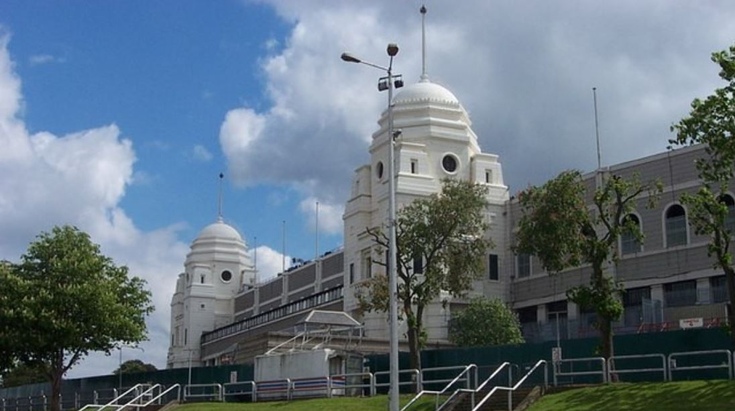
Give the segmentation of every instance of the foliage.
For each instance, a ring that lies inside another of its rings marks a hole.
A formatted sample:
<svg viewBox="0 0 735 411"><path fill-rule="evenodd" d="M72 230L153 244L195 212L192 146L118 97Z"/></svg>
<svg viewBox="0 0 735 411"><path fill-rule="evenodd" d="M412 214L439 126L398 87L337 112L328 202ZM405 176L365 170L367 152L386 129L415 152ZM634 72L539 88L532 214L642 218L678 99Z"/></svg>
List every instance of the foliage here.
<svg viewBox="0 0 735 411"><path fill-rule="evenodd" d="M727 50L713 53L712 60L721 67L720 76L728 85L719 88L704 100L696 98L691 105L692 109L689 115L671 128L676 132L676 138L669 141L673 145L682 146L704 144L706 156L696 160L696 167L703 185L695 194L683 194L680 199L689 207L690 221L697 234L710 236L708 247L708 255L715 258L714 266L725 271L731 310L729 314L733 319L735 303L735 270L731 245L733 234L725 221L732 218L733 211L722 201L728 190L735 168L735 142L732 138L735 134L735 44ZM735 342L735 322L730 321L731 334Z"/></svg>
<svg viewBox="0 0 735 411"><path fill-rule="evenodd" d="M436 300L443 290L453 296L464 296L484 270L483 257L492 243L485 237L488 226L485 217L487 188L482 185L456 180L443 180L441 193L418 199L402 208L396 215L398 300L400 315L406 320L412 368L420 368L419 352L425 341L423 317L427 305ZM390 302L387 275L377 275L358 285L357 295L361 308L365 311L388 311ZM373 262L387 268L388 235L383 228L370 228L366 230L375 243ZM414 269L415 262L419 262L418 269Z"/></svg>
<svg viewBox="0 0 735 411"><path fill-rule="evenodd" d="M585 182L580 171L565 171L543 185L529 188L518 195L523 214L518 226L515 248L516 252L535 255L550 274L556 274L564 270L586 264L591 264L591 275L589 285L578 286L567 291L567 297L584 309L594 310L597 314L596 328L600 331L602 353L606 358L612 355L612 323L622 315L623 309L620 299L621 287L614 279L605 275L605 266L618 260L618 239L623 235L632 235L639 242L643 242L643 233L634 221L625 217L634 210L638 196L648 190L648 207L653 206L661 191L660 182L643 184L636 175L627 180L619 176L600 173L596 176L597 187L592 194L592 207L588 207Z"/></svg>
<svg viewBox="0 0 735 411"><path fill-rule="evenodd" d="M153 372L158 371L154 364L146 363L138 359L134 359L123 362L120 367L113 371L113 375L124 374L128 374L146 372Z"/></svg>
<svg viewBox="0 0 735 411"><path fill-rule="evenodd" d="M30 366L42 368L52 387L52 410L59 410L58 397L63 375L91 351L101 351L107 353L121 344L136 343L146 338L145 317L154 310L150 303L151 293L144 289L145 283L142 279L128 276L128 267L115 265L111 259L101 254L99 246L93 243L87 234L71 226L53 227L52 232L40 234L21 258L20 263L3 272L3 283L0 287L4 297L14 301L15 309L9 313L2 311L2 323L10 328L7 332L11 335L23 335L22 339L14 342L5 338L1 340L3 352L10 354L13 359Z"/></svg>
<svg viewBox="0 0 735 411"><path fill-rule="evenodd" d="M449 340L461 347L503 345L512 344L521 344L525 342L522 335L518 316L508 306L498 299L473 298L468 305L453 316L449 330Z"/></svg>
<svg viewBox="0 0 735 411"><path fill-rule="evenodd" d="M2 373L2 387L11 387L37 383L46 382L47 378L43 367L22 364L18 364Z"/></svg>

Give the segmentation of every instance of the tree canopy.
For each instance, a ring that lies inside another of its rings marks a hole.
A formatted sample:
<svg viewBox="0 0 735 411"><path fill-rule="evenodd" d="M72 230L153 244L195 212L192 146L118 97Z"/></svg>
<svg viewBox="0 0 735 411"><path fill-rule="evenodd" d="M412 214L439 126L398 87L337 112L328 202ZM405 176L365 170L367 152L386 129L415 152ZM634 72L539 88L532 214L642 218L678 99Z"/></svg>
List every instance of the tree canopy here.
<svg viewBox="0 0 735 411"><path fill-rule="evenodd" d="M112 260L101 253L98 245L93 243L88 235L75 227L61 226L40 234L30 246L18 264L8 264L2 271L0 279L0 300L3 310L0 314L0 324L4 325L0 345L0 350L14 360L32 367L41 367L52 387L52 410L59 410L58 397L63 375L90 352L99 351L107 353L122 344L133 344L146 339L145 317L153 311L150 292L145 289L145 282L137 277L130 277L126 266L116 266ZM12 309L8 310L8 300L13 302ZM20 334L22 339L13 339Z"/></svg>
<svg viewBox="0 0 735 411"><path fill-rule="evenodd" d="M452 314L449 330L449 340L455 344L462 347L503 345L512 344L521 344L525 342L521 332L520 324L517 314L499 299L488 299L480 297L472 299L466 307Z"/></svg>
<svg viewBox="0 0 735 411"><path fill-rule="evenodd" d="M419 352L425 341L423 318L426 307L444 291L453 296L463 296L472 287L472 282L480 277L484 268L483 257L492 243L485 237L488 226L485 218L487 188L482 185L456 180L445 180L442 184L442 191L427 197L417 199L399 210L396 217L397 251L398 298L400 315L406 320L412 367L420 368ZM388 277L384 273L375 276L359 285L357 295L362 309L366 311L389 311ZM388 237L383 227L367 229L375 244L373 256L375 263L386 267Z"/></svg>
<svg viewBox="0 0 735 411"><path fill-rule="evenodd" d="M137 358L132 360L128 360L122 363L120 367L113 371L113 375L124 374L128 374L144 372L152 372L157 371L157 367L153 364L145 363Z"/></svg>
<svg viewBox="0 0 735 411"><path fill-rule="evenodd" d="M684 193L680 199L689 207L690 222L697 234L709 236L708 253L714 260L714 267L724 270L730 302L729 318L735 318L735 268L733 264L733 253L731 248L733 232L733 206L725 202L729 192L735 166L735 45L728 49L713 53L711 60L720 67L719 77L727 83L724 87L716 89L714 93L703 100L698 98L693 100L690 114L672 127L672 131L676 132L676 137L669 142L674 146L682 146L703 144L706 155L695 162L702 185L694 194ZM735 342L735 321L730 321L731 336Z"/></svg>
<svg viewBox="0 0 735 411"><path fill-rule="evenodd" d="M635 209L637 197L648 190L648 206L653 206L661 190L660 183L654 182L643 184L637 176L628 179L602 172L596 175L596 188L591 196L592 204L588 207L587 192L583 175L577 170L563 172L543 185L531 187L518 195L523 214L520 220L514 248L517 252L534 255L540 260L544 268L552 275L585 264L591 264L590 283L567 290L567 297L584 309L594 310L597 315L595 326L600 332L602 354L607 358L612 355L612 322L620 318L624 309L620 300L621 287L612 276L606 274L606 267L618 260L617 246L620 235L631 235L640 243L643 239L643 234L635 220L624 218Z"/></svg>

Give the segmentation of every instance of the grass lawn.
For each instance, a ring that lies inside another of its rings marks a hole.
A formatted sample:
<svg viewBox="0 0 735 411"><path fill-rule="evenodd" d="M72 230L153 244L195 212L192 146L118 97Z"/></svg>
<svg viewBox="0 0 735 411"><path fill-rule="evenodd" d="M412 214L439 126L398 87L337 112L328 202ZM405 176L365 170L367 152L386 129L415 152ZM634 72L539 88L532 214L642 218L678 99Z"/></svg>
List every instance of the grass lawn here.
<svg viewBox="0 0 735 411"><path fill-rule="evenodd" d="M690 381L659 383L645 383L631 384L623 383L571 390L555 394L545 396L533 405L528 411L639 411L694 411L698 410L709 411L735 411L735 381L720 381Z"/></svg>
<svg viewBox="0 0 735 411"><path fill-rule="evenodd" d="M174 411L235 411L239 410L256 411L310 411L314 410L327 411L382 411L388 409L388 398L385 394L373 397L359 398L346 398L342 397L291 401L292 402L278 401L247 403L196 403L184 404L175 408ZM411 411L434 411L434 397L426 398L422 397L417 405L411 406ZM405 405L414 396L401 396L401 406Z"/></svg>

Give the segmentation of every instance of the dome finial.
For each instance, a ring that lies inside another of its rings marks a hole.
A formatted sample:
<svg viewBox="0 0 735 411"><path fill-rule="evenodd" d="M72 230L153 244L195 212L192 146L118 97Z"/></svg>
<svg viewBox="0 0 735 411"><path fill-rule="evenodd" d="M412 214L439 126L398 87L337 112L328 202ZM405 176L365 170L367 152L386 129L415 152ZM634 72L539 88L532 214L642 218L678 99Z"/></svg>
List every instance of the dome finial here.
<svg viewBox="0 0 735 411"><path fill-rule="evenodd" d="M420 7L420 12L422 16L422 73L420 79L421 82L428 82L429 78L427 73L426 54L426 47L425 24L425 18L427 10L424 4Z"/></svg>
<svg viewBox="0 0 735 411"><path fill-rule="evenodd" d="M223 221L222 210L223 187L222 183L224 177L223 173L219 173L219 183L218 204L218 215L217 219L218 223Z"/></svg>

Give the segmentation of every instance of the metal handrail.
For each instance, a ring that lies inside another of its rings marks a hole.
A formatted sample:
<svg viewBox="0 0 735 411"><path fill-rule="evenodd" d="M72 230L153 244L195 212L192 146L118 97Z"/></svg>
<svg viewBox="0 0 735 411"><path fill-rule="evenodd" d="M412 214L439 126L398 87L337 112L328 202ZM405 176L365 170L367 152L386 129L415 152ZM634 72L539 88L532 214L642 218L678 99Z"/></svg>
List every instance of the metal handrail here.
<svg viewBox="0 0 735 411"><path fill-rule="evenodd" d="M248 394L248 391L239 391L227 392L227 388L230 387L245 385L250 385L250 390L249 394L251 395L252 402L256 402L256 386L254 381L241 381L239 382L235 382L227 383L223 384L223 400L226 402L227 395L235 395Z"/></svg>
<svg viewBox="0 0 735 411"><path fill-rule="evenodd" d="M594 375L601 375L603 384L607 382L607 365L606 360L602 357L586 357L584 358L576 358L564 359L554 362L553 374L554 386L558 386L557 376ZM567 363L582 362L585 361L593 361L601 363L601 371L587 371L567 372L557 371L562 363Z"/></svg>
<svg viewBox="0 0 735 411"><path fill-rule="evenodd" d="M540 365L544 364L544 388L548 387L548 366L547 361L543 360L539 360L516 384L511 387L507 387L499 386L493 387L490 391L477 405L472 408L472 411L476 411L480 409L485 402L490 398L495 391L500 390L510 391L514 391L522 385L525 381Z"/></svg>
<svg viewBox="0 0 735 411"><path fill-rule="evenodd" d="M223 392L222 385L218 383L213 383L209 384L189 384L184 387L184 400L189 397L214 397L218 401L222 401L222 394ZM191 394L191 387L198 388L212 387L216 389L216 394L211 394L206 393L204 394Z"/></svg>
<svg viewBox="0 0 735 411"><path fill-rule="evenodd" d="M470 370L475 369L475 382L477 379L477 366L473 364L468 365L452 380L440 391L430 390L422 390L401 409L401 411L405 411L423 395L427 395L432 394L436 395L435 405L435 409L439 409L439 397L447 392L463 375L468 374ZM454 369L458 367L438 367L430 369L430 370L434 371ZM471 383L471 376L467 375L467 387L469 390L469 386Z"/></svg>
<svg viewBox="0 0 735 411"><path fill-rule="evenodd" d="M727 368L728 372L728 378L732 378L733 372L733 364L731 360L732 353L728 350L707 350L703 351L681 352L672 353L668 355L668 364L669 366L668 371L669 381L673 381L673 370L686 370L709 369ZM680 367L672 366L672 361L673 357L697 355L703 355L706 354L726 354L726 365L718 364L695 366L688 366Z"/></svg>
<svg viewBox="0 0 735 411"><path fill-rule="evenodd" d="M376 392L375 387L375 376L370 372L362 372L364 373L359 373L337 374L331 375L330 379L344 378L345 382L344 389L355 388L362 388L369 387L369 396L375 396ZM349 377L368 377L369 381L368 383L354 384L348 384L347 381Z"/></svg>
<svg viewBox="0 0 735 411"><path fill-rule="evenodd" d="M141 407L146 406L151 404L150 401L144 405L142 404L135 404L149 394L151 397L157 388L160 392L163 387L159 384L155 384L144 391L131 400L127 403L118 408L120 410L124 410L127 406L136 407Z"/></svg>
<svg viewBox="0 0 735 411"><path fill-rule="evenodd" d="M160 405L160 399L174 389L177 389L177 401L180 401L181 397L181 386L177 383L168 388L163 391L160 391L165 387L159 384L154 385L150 389L145 392L141 393L138 397L132 400L127 404L123 405L121 410L128 406L140 409L148 406L154 404L157 400ZM135 401L143 397L150 392L153 392L157 387L159 390L159 394L152 397L148 402L141 404L134 404Z"/></svg>
<svg viewBox="0 0 735 411"><path fill-rule="evenodd" d="M406 369L402 370L399 370L399 376L401 373L405 374L409 373L410 374L414 374L416 377L415 381L399 382L398 381L398 385L411 385L416 384L418 390L420 391L422 385L421 374L418 369ZM390 371L379 371L374 373L374 377L375 375L376 379L378 375L389 375ZM389 386L391 382L383 383L377 383L376 381L375 385L376 387Z"/></svg>
<svg viewBox="0 0 735 411"><path fill-rule="evenodd" d="M132 392L137 390L147 385L148 384L137 384L132 387L107 403L103 405L91 404L86 405L78 411L83 411L87 409L103 409L107 407L116 407L119 400Z"/></svg>
<svg viewBox="0 0 735 411"><path fill-rule="evenodd" d="M632 355L612 356L608 358L607 363L608 381L613 381L612 374L636 373L649 372L663 372L663 379L665 383L667 379L666 357L662 354L642 354L640 355ZM622 359L635 359L638 358L660 358L662 362L662 368L652 368L618 369L614 369L614 361Z"/></svg>
<svg viewBox="0 0 735 411"><path fill-rule="evenodd" d="M450 403L453 398L463 392L468 392L472 394L472 401L474 404L474 397L475 393L479 392L496 376L505 368L511 365L509 362L503 362L484 382L477 387L473 389L458 389L446 400L441 405L436 408L436 411L439 411L448 404Z"/></svg>

